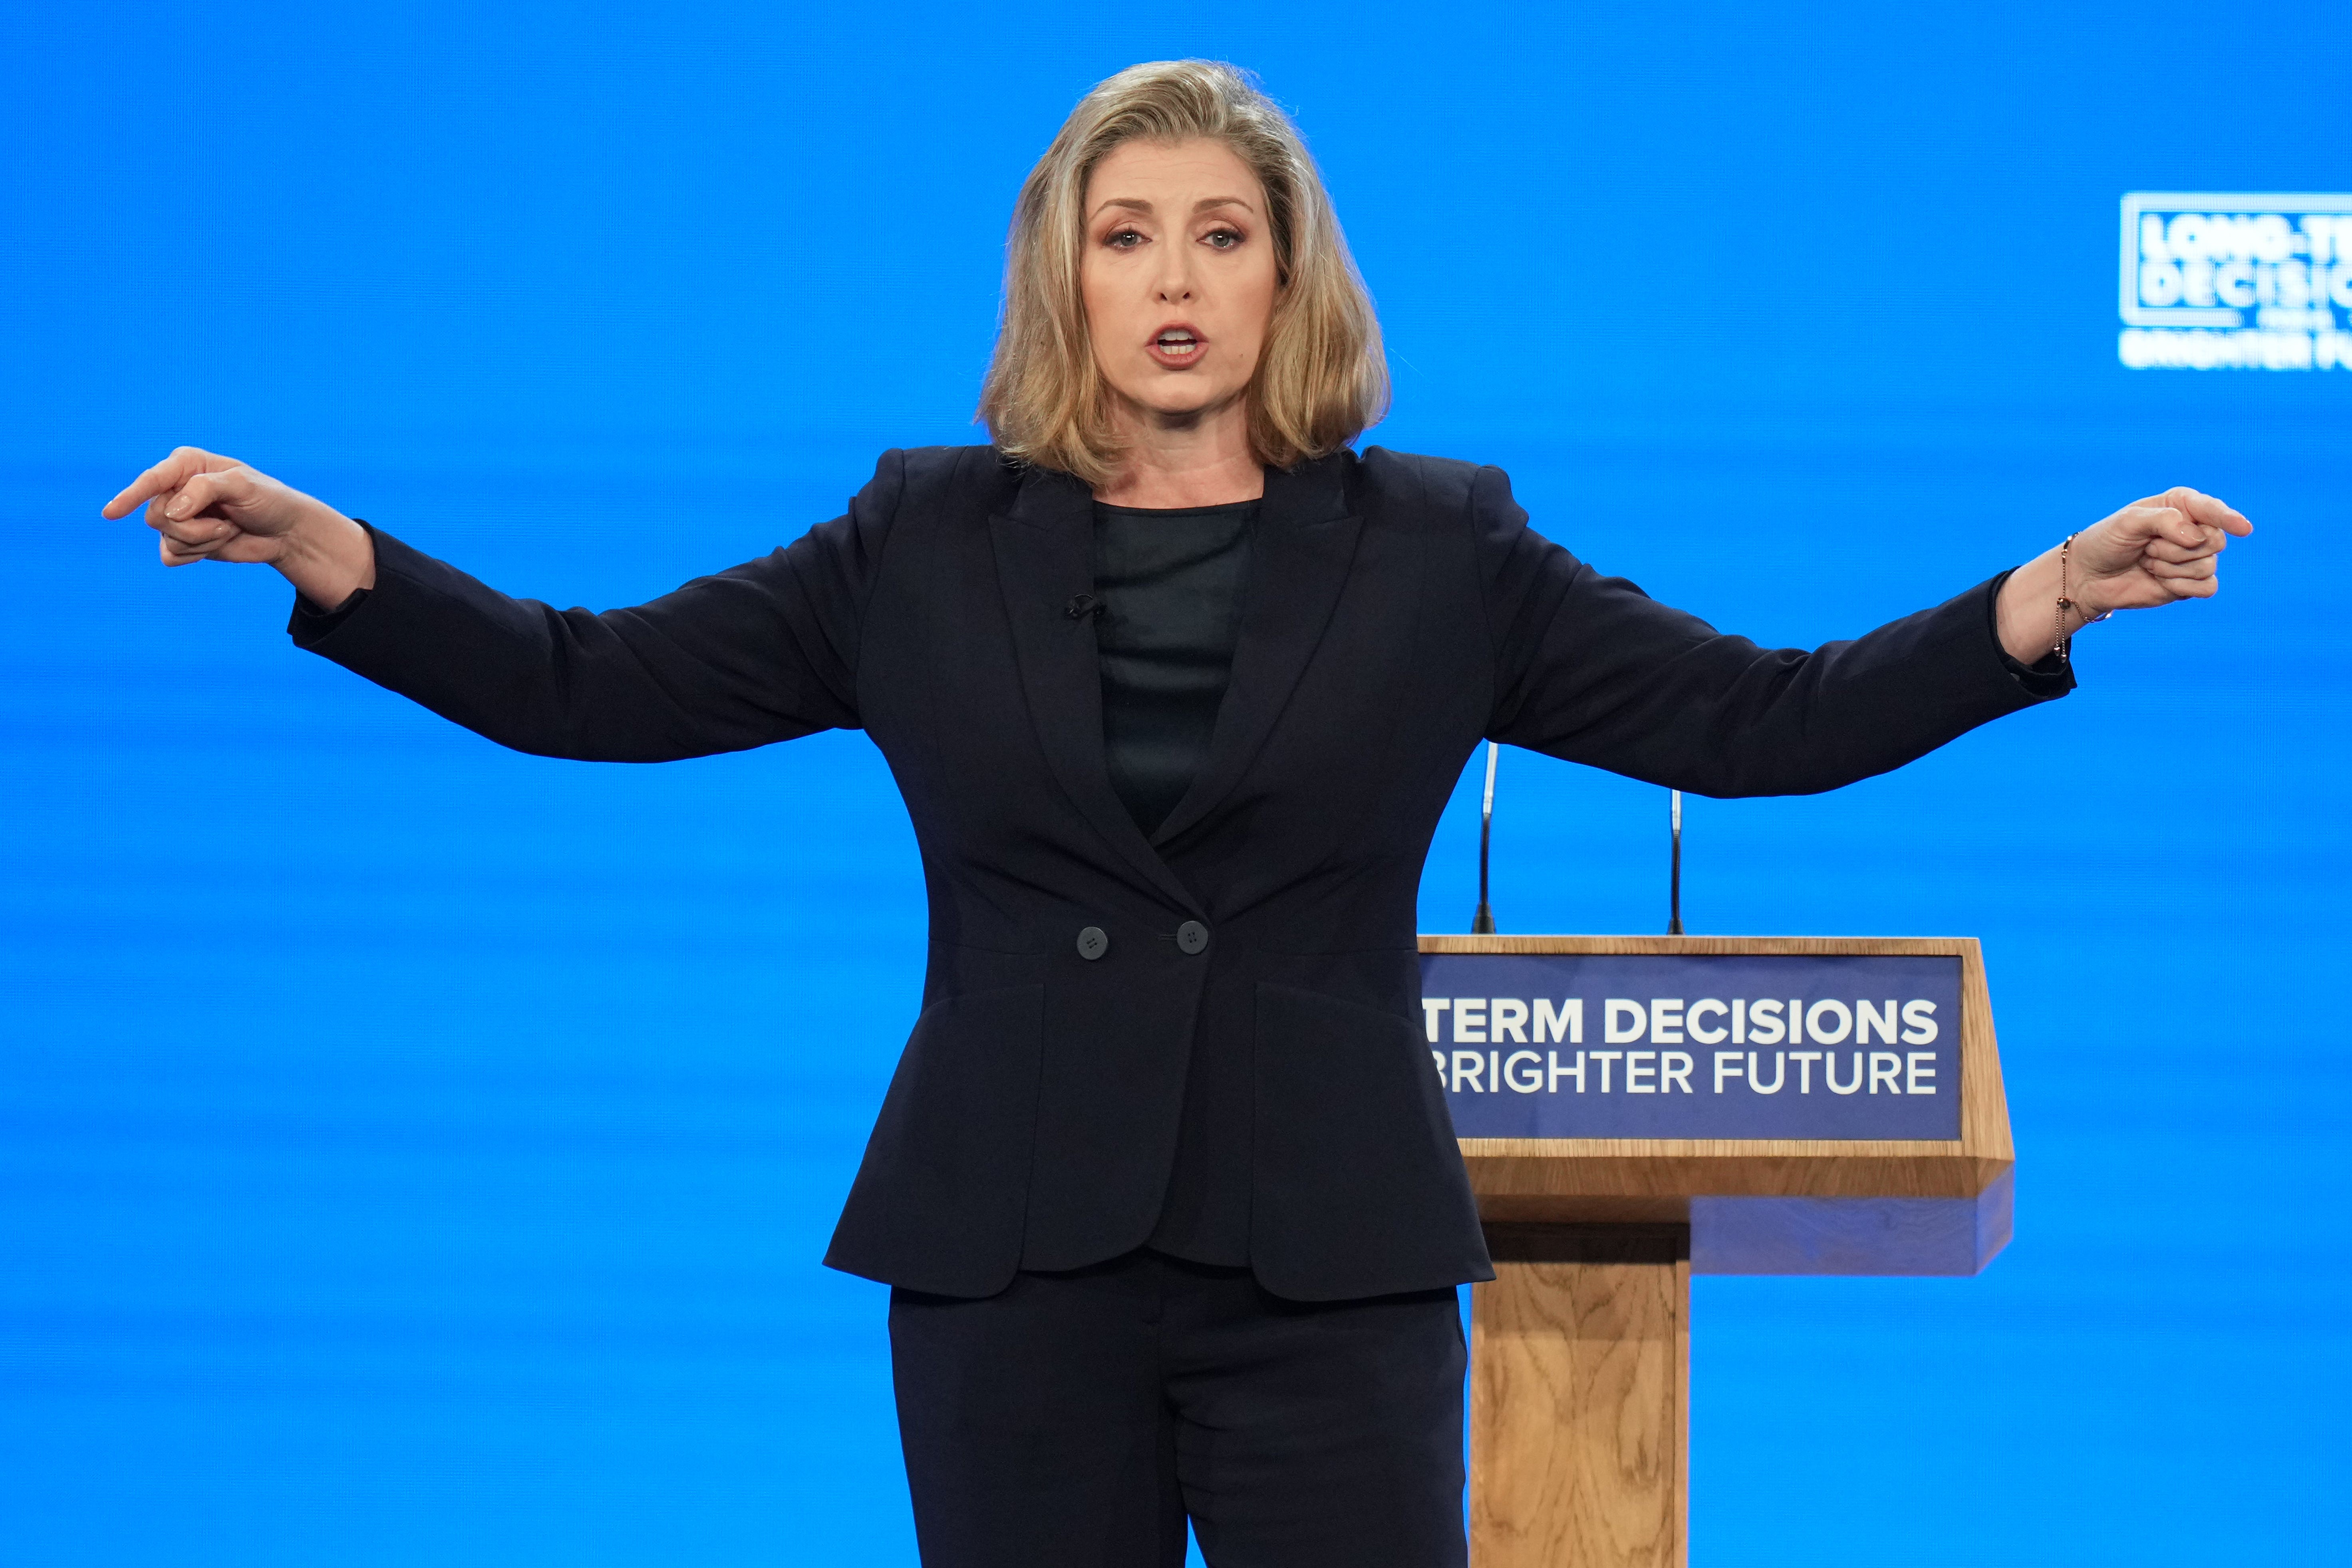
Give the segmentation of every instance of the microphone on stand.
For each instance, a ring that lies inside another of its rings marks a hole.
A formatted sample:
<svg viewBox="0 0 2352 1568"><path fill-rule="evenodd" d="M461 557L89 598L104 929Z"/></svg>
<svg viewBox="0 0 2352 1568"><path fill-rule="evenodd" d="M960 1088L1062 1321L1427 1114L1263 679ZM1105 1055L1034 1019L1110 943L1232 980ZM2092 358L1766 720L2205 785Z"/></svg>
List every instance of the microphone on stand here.
<svg viewBox="0 0 2352 1568"><path fill-rule="evenodd" d="M1682 848L1682 795L1679 790L1670 791L1671 850L1670 877L1670 915L1667 935L1685 935L1681 913Z"/></svg>
<svg viewBox="0 0 2352 1568"><path fill-rule="evenodd" d="M1474 934L1492 934L1496 931L1489 901L1489 869L1492 821L1498 744L1489 741L1483 801L1478 873L1479 882L1478 900L1472 929Z"/></svg>

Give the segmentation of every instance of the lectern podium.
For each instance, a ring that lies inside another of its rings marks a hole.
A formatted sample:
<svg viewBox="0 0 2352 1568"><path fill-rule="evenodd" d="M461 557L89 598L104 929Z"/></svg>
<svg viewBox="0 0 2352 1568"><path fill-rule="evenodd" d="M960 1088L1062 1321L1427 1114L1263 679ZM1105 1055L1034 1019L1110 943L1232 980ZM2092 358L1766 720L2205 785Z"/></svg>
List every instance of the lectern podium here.
<svg viewBox="0 0 2352 1568"><path fill-rule="evenodd" d="M1685 1562L1690 1274L1974 1274L2009 1239L2013 1154L1980 952L1974 939L1484 936L1423 936L1420 940L1427 1029L1498 1275L1473 1290L1470 1529L1472 1568L1669 1568Z"/></svg>

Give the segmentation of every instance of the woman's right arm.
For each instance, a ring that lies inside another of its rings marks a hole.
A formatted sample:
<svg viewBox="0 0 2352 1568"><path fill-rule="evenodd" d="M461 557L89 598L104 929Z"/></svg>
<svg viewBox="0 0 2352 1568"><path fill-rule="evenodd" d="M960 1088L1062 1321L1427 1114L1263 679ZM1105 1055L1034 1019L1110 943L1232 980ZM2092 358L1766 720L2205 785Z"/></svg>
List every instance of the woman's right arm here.
<svg viewBox="0 0 2352 1568"><path fill-rule="evenodd" d="M234 460L183 447L108 503L104 515L120 519L144 500L167 565L208 559L273 564L324 617L297 613L296 637L304 646L502 744L530 752L590 760L656 761L739 750L824 729L856 727L856 658L865 604L900 488L901 459L888 453L846 516L818 527L787 548L633 608L593 614L512 598Z"/></svg>

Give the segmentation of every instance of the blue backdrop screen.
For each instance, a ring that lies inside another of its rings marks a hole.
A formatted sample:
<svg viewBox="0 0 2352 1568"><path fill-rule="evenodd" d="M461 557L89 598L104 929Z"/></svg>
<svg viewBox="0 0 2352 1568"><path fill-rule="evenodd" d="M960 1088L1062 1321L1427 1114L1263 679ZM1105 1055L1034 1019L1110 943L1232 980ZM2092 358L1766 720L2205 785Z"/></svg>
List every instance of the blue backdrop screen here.
<svg viewBox="0 0 2352 1568"><path fill-rule="evenodd" d="M2135 498L2181 481L2222 494L2256 520L2218 603L2117 619L2079 639L2080 693L1969 736L1904 772L1818 799L1687 804L1686 918L1698 931L1982 937L2021 1152L2015 1246L1977 1279L1702 1279L1696 1289L1695 1555L1751 1564L2320 1561L2341 1552L2352 1267L2344 1026L2347 350L2328 208L2264 203L2350 188L2340 86L2352 9L2296 14L2294 69L2196 52L2210 5L1349 6L573 6L16 5L5 18L7 198L0 204L0 510L10 592L0 636L0 1560L13 1565L912 1563L878 1289L816 1262L916 1005L924 939L918 857L884 766L856 733L663 768L576 766L504 752L288 646L284 585L259 569L158 570L147 531L95 515L118 484L180 441L236 454L509 590L570 605L634 603L835 516L886 447L965 440L995 321L1003 226L1018 181L1085 88L1130 61L1198 53L1255 67L1310 137L1384 318L1398 399L1371 441L1504 465L1541 530L1666 600L1775 644L1845 636L1962 590ZM1514 752L1501 760L1495 907L1506 931L1663 930L1666 803L1653 788ZM1474 899L1475 776L1443 824L1423 885L1423 929L1465 930ZM2163 226L2117 268L2124 200Z"/></svg>

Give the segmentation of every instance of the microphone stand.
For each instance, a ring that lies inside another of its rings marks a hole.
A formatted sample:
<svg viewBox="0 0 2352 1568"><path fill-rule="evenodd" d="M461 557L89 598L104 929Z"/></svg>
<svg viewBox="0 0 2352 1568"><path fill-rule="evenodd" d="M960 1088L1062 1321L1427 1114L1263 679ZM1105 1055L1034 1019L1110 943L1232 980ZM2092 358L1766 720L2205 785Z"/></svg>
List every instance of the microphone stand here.
<svg viewBox="0 0 2352 1568"><path fill-rule="evenodd" d="M1491 831L1498 744L1489 741L1483 802L1478 870L1478 900L1472 929L1474 934L1491 934L1496 931L1489 901L1489 870Z"/></svg>
<svg viewBox="0 0 2352 1568"><path fill-rule="evenodd" d="M1681 910L1682 851L1682 793L1676 790L1670 792L1671 850L1670 877L1670 915L1667 935L1684 935Z"/></svg>

